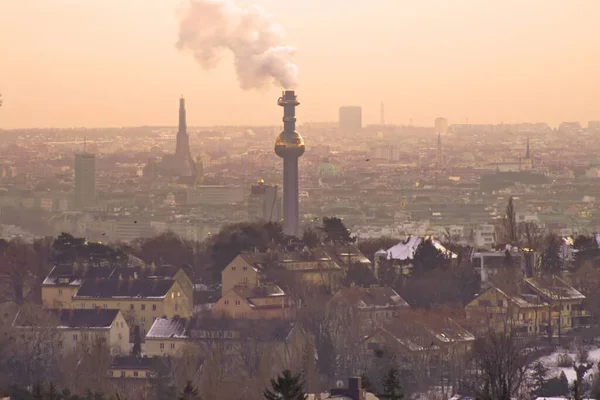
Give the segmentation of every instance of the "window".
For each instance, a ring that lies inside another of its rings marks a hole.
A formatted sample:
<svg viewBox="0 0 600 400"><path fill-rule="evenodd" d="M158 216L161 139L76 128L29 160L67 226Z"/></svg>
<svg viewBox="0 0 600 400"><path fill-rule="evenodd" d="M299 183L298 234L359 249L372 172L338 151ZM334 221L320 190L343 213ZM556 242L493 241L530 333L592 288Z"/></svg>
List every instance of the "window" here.
<svg viewBox="0 0 600 400"><path fill-rule="evenodd" d="M130 304L130 310L134 310L134 304Z"/></svg>
<svg viewBox="0 0 600 400"><path fill-rule="evenodd" d="M247 266L243 266L243 271L247 271Z"/></svg>
<svg viewBox="0 0 600 400"><path fill-rule="evenodd" d="M170 346L171 349L175 349L175 344L173 343L171 343Z"/></svg>
<svg viewBox="0 0 600 400"><path fill-rule="evenodd" d="M236 306L239 306L241 304L240 300L236 300L235 302Z"/></svg>
<svg viewBox="0 0 600 400"><path fill-rule="evenodd" d="M59 296L62 295L63 292L62 289L58 289L58 292Z"/></svg>
<svg viewBox="0 0 600 400"><path fill-rule="evenodd" d="M126 371L121 371L121 377L124 377L122 378L126 377Z"/></svg>
<svg viewBox="0 0 600 400"><path fill-rule="evenodd" d="M138 377L138 371L134 371L133 374L134 377Z"/></svg>
<svg viewBox="0 0 600 400"><path fill-rule="evenodd" d="M243 283L246 284L248 283L248 277L244 277L242 280Z"/></svg>
<svg viewBox="0 0 600 400"><path fill-rule="evenodd" d="M103 304L103 308L106 309L108 308L108 305L107 304Z"/></svg>
<svg viewBox="0 0 600 400"><path fill-rule="evenodd" d="M81 303L80 306L81 309L85 309L85 303Z"/></svg>
<svg viewBox="0 0 600 400"><path fill-rule="evenodd" d="M229 305L229 300L225 300L224 303L224 305Z"/></svg>
<svg viewBox="0 0 600 400"><path fill-rule="evenodd" d="M231 270L232 268L232 271L235 271L236 270L236 266L232 266Z"/></svg>
<svg viewBox="0 0 600 400"><path fill-rule="evenodd" d="M96 304L92 304L92 309L95 309L96 308Z"/></svg>
<svg viewBox="0 0 600 400"><path fill-rule="evenodd" d="M479 300L478 303L479 301L479 306L484 307L490 307L491 305L491 301L489 300Z"/></svg>
<svg viewBox="0 0 600 400"><path fill-rule="evenodd" d="M73 334L73 340L76 341L78 340L78 335L77 334Z"/></svg>
<svg viewBox="0 0 600 400"><path fill-rule="evenodd" d="M156 311L157 307L156 304L153 304L152 306L152 310L155 311Z"/></svg>
<svg viewBox="0 0 600 400"><path fill-rule="evenodd" d="M83 333L82 336L83 340L88 340L89 338L89 334L87 333Z"/></svg>
<svg viewBox="0 0 600 400"><path fill-rule="evenodd" d="M141 316L141 322L145 322L145 316Z"/></svg>
<svg viewBox="0 0 600 400"><path fill-rule="evenodd" d="M164 343L160 343L160 346L159 346L161 350L164 349Z"/></svg>
<svg viewBox="0 0 600 400"><path fill-rule="evenodd" d="M141 310L145 310L145 304L142 304L141 306Z"/></svg>

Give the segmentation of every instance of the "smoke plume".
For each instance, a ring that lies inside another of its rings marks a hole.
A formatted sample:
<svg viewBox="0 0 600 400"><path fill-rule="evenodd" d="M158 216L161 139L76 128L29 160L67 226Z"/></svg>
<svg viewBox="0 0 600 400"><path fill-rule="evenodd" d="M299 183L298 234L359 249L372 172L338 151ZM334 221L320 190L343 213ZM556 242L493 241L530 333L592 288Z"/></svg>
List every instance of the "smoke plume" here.
<svg viewBox="0 0 600 400"><path fill-rule="evenodd" d="M189 0L189 7L185 9L180 24L179 39L176 46L183 51L190 51L203 68L210 69L217 65L224 50L233 52L237 75L242 89L254 89L263 87L271 80L283 88L292 89L297 85L298 71L297 66L291 61L296 48L282 44L283 32L280 26L275 23L259 7L241 8L229 0Z"/></svg>

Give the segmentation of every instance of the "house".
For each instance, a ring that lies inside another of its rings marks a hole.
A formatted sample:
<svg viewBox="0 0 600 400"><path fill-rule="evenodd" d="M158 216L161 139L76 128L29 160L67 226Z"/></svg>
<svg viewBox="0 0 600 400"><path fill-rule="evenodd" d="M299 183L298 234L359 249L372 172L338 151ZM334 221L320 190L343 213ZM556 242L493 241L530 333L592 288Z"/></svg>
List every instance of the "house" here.
<svg viewBox="0 0 600 400"><path fill-rule="evenodd" d="M223 295L212 308L212 315L218 317L263 319L280 318L288 318L291 316L292 304L291 298L278 286L274 284L267 284L255 287L237 286Z"/></svg>
<svg viewBox="0 0 600 400"><path fill-rule="evenodd" d="M42 302L44 308L53 309L73 308L73 298L85 280L106 279L135 279L139 278L156 279L172 279L178 282L182 291L188 298L193 299L193 287L191 279L184 269L171 266L139 265L128 267L91 267L77 263L71 265L61 264L54 266L42 284Z"/></svg>
<svg viewBox="0 0 600 400"><path fill-rule="evenodd" d="M518 334L535 336L548 334L550 328L550 304L544 301L540 296L533 294L516 294L516 289L501 289L493 284L465 306L466 317L477 333L484 333L491 328L497 332L502 332L508 329Z"/></svg>
<svg viewBox="0 0 600 400"><path fill-rule="evenodd" d="M145 338L145 354L150 357L159 356L178 356L182 354L186 345L190 344L190 338L187 332L189 320L182 318L157 318L152 325Z"/></svg>
<svg viewBox="0 0 600 400"><path fill-rule="evenodd" d="M297 325L289 321L281 320L261 320L214 318L209 317L205 318L176 319L178 318L156 319L146 338L146 356L177 356L185 352L186 345L195 347L202 353L212 353L218 351L231 362L239 362L242 356L251 353L253 357L260 355L268 365L273 367L273 374L281 370L289 363L300 362L310 347L311 341Z"/></svg>
<svg viewBox="0 0 600 400"><path fill-rule="evenodd" d="M145 383L152 375L160 361L155 358L147 357L124 356L122 357L114 357L110 366L108 369L108 375L109 377L119 381L127 379L133 379Z"/></svg>
<svg viewBox="0 0 600 400"><path fill-rule="evenodd" d="M170 278L157 279L153 278L121 279L103 278L105 279L86 279L81 285L73 298L73 307L79 309L116 309L121 311L132 328L136 325L140 327L142 337L148 332L154 320L159 317L173 317L177 316L185 318L190 317L193 311L193 303L177 280Z"/></svg>
<svg viewBox="0 0 600 400"><path fill-rule="evenodd" d="M439 376L443 374L453 379L457 379L466 367L466 362L473 349L475 341L475 336L462 327L452 319L441 314L419 310L405 310L396 320L388 322L363 339L362 348L366 359L372 363L383 357L391 357L397 359L401 369L410 374L416 382L424 382L432 376Z"/></svg>
<svg viewBox="0 0 600 400"><path fill-rule="evenodd" d="M345 270L338 265L326 251L320 248L311 250L306 247L303 251L259 253L245 252L241 253L229 264L222 270L222 294L227 293L237 286L255 287L268 282L278 282L282 280L292 280L314 286L324 286L336 291L340 286ZM362 259L357 256L357 260Z"/></svg>
<svg viewBox="0 0 600 400"><path fill-rule="evenodd" d="M53 323L46 327L56 330L59 336L60 350L65 354L78 350L85 350L99 341L103 341L108 347L112 355L129 354L129 327L122 314L119 310L88 309L80 310L71 309L69 310L56 310L48 311ZM42 328L38 319L26 313L18 312L12 325L24 332L32 332Z"/></svg>
<svg viewBox="0 0 600 400"><path fill-rule="evenodd" d="M221 274L222 286L222 294L228 293L236 286L244 285L251 288L259 285L261 276L268 260L268 255L265 253L242 252L233 259L223 270Z"/></svg>
<svg viewBox="0 0 600 400"><path fill-rule="evenodd" d="M364 319L366 325L374 326L379 325L398 317L401 311L410 307L408 303L391 287L373 285L368 288L357 287L343 288L336 292L329 302L329 307L349 306L357 310Z"/></svg>
<svg viewBox="0 0 600 400"><path fill-rule="evenodd" d="M544 277L526 278L524 281L530 292L538 295L551 306L551 317L550 317L553 335L558 335L568 332L577 327L590 325L591 313L584 308L583 303L586 297L559 277L553 275L550 277Z"/></svg>

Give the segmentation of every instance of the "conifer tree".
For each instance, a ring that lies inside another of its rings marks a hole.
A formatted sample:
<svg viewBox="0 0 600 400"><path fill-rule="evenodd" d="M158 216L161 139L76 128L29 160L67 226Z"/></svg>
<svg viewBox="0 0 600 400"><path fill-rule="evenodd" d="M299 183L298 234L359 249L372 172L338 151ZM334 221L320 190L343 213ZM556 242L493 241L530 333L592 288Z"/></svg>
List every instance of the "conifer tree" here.
<svg viewBox="0 0 600 400"><path fill-rule="evenodd" d="M276 380L271 380L271 385L272 389L266 388L264 392L264 396L266 400L305 400L307 397L304 390L304 385L300 374L295 375L294 376L290 370L284 370L281 375L278 376Z"/></svg>
<svg viewBox="0 0 600 400"><path fill-rule="evenodd" d="M383 375L381 383L383 388L383 393L379 394L379 398L383 399L392 400L402 400L404 397L401 386L400 382L399 373L397 366L393 366L388 369L388 371L384 377Z"/></svg>
<svg viewBox="0 0 600 400"><path fill-rule="evenodd" d="M195 400L199 399L199 393L197 389L192 385L191 381L187 381L186 385L182 392L180 398L179 396L179 400Z"/></svg>

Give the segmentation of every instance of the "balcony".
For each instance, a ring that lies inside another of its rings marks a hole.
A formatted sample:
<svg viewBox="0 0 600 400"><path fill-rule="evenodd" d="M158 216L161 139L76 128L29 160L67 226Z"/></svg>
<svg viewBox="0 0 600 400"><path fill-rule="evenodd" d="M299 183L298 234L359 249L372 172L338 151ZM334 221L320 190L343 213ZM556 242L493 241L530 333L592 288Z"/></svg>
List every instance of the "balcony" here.
<svg viewBox="0 0 600 400"><path fill-rule="evenodd" d="M572 310L571 309L570 314L566 314L572 317L591 317L591 312L590 312L587 310Z"/></svg>

